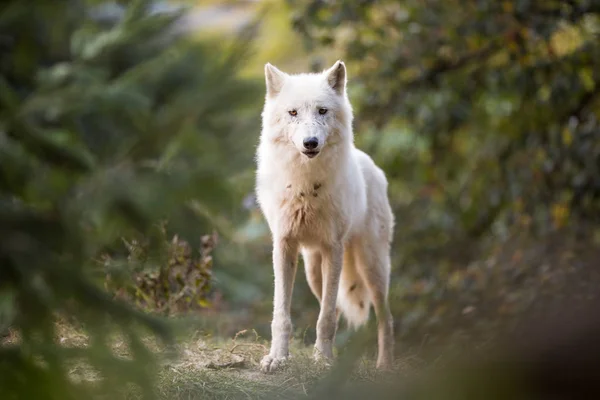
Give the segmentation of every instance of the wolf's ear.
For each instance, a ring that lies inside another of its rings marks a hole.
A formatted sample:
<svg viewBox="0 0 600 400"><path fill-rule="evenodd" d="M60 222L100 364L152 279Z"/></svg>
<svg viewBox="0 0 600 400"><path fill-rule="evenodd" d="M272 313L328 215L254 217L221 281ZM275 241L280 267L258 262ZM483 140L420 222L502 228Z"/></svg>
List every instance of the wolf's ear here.
<svg viewBox="0 0 600 400"><path fill-rule="evenodd" d="M325 72L330 87L334 89L340 95L344 93L346 85L346 68L344 63L339 59L332 67Z"/></svg>
<svg viewBox="0 0 600 400"><path fill-rule="evenodd" d="M265 66L266 89L268 97L274 97L278 95L282 88L287 75L268 62Z"/></svg>

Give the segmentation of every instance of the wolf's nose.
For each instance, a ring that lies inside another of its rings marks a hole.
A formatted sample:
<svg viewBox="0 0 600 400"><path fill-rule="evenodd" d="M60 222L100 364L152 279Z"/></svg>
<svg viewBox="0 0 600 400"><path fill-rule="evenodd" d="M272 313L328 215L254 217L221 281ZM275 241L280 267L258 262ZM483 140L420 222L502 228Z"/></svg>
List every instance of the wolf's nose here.
<svg viewBox="0 0 600 400"><path fill-rule="evenodd" d="M313 150L318 147L318 145L319 143L317 138L315 137L309 137L311 138L306 138L303 140L303 144L306 149L309 150Z"/></svg>

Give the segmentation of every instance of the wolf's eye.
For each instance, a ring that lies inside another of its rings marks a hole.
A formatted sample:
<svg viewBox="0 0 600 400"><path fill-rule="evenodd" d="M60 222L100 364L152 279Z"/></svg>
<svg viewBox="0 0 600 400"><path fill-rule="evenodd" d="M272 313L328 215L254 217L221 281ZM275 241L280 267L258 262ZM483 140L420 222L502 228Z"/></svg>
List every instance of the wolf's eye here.
<svg viewBox="0 0 600 400"><path fill-rule="evenodd" d="M296 110L292 110L288 112L290 113L289 114L292 116L297 116L297 112Z"/></svg>
<svg viewBox="0 0 600 400"><path fill-rule="evenodd" d="M324 115L326 114L328 110L325 108L320 108L319 110L319 114Z"/></svg>

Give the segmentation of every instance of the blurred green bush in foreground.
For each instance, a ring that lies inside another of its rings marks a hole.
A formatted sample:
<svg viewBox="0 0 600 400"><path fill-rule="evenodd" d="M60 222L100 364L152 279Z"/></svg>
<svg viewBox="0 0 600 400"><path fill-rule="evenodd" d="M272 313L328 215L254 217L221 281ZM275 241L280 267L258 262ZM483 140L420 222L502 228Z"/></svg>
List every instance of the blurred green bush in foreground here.
<svg viewBox="0 0 600 400"><path fill-rule="evenodd" d="M155 12L152 1L127 1L122 17L105 12L119 4L111 2L74 0L54 2L43 1L3 1L0 12L0 334L4 335L8 326L21 337L19 343L0 347L0 399L35 398L80 399L95 393L114 394L127 382L135 383L150 398L154 359L139 337L150 332L168 343L171 335L163 322L123 301L117 301L97 283L93 267L101 256L109 254L113 264L126 265L127 250L121 240L147 234L153 225L164 218L181 239L197 242L200 235L211 231L209 218L233 205L231 176L237 165L230 143L237 130L248 129L248 100L258 97L255 84L235 78L237 69L247 53L247 41L209 43L187 40L179 24L180 12ZM82 325L91 338L88 348L66 348L55 343L55 320L62 314ZM84 361L100 373L101 379L92 385L73 382L67 377L67 362ZM112 333L124 335L133 358L121 359L110 351ZM165 247L150 247L151 253Z"/></svg>

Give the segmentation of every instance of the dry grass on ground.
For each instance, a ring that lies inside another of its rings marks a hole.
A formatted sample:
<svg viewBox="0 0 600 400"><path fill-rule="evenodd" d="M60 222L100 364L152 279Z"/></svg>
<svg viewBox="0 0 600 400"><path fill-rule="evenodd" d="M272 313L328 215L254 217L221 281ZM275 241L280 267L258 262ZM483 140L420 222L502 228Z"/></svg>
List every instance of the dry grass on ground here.
<svg viewBox="0 0 600 400"><path fill-rule="evenodd" d="M292 342L292 357L282 371L267 375L260 372L259 363L262 357L268 350L268 341L258 336L253 330L243 330L231 339L218 338L202 335L197 332L178 338L175 355L151 339L145 340L146 345L160 357L161 361L157 387L160 398L172 400L187 399L257 399L268 398L272 399L309 396L328 373L327 367L314 361L312 357L312 347L303 345L297 341ZM389 375L378 374L375 369L374 360L370 357L362 357L348 378L350 382L373 382L386 379ZM57 329L57 340L66 346L73 347L84 347L89 343L86 334L65 325L59 325ZM69 368L72 379L92 382L99 379L99 375L83 363L75 363ZM121 339L115 336L112 349L117 357L129 358L127 344ZM395 369L409 371L420 363L417 357L408 357L397 364ZM18 336L13 334L4 341L18 342ZM137 398L136 393L132 392L126 396L133 399Z"/></svg>

